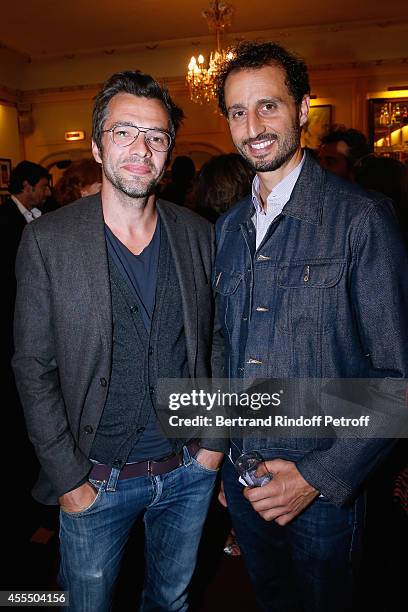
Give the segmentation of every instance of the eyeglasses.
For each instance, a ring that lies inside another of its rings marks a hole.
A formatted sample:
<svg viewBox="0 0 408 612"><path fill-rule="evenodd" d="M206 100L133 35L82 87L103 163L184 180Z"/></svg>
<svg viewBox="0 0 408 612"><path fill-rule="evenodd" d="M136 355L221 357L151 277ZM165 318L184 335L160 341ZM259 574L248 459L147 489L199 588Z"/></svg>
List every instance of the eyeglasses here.
<svg viewBox="0 0 408 612"><path fill-rule="evenodd" d="M127 147L137 140L138 137L141 131L144 135L145 142L149 148L158 152L165 152L169 150L173 138L165 131L157 129L147 128L130 125L117 125L107 130L103 130L102 133L106 132L110 132L113 143L120 147Z"/></svg>

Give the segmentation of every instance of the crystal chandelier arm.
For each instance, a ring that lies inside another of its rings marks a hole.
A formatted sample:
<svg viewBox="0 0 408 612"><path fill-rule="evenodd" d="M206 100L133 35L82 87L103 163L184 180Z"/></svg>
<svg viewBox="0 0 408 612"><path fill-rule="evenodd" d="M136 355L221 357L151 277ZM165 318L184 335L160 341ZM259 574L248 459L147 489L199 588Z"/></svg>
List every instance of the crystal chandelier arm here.
<svg viewBox="0 0 408 612"><path fill-rule="evenodd" d="M190 91L191 100L198 103L211 102L215 99L215 78L220 66L226 54L221 49L221 32L231 23L231 19L234 9L231 5L215 0L210 3L210 9L203 11L201 15L206 19L209 30L215 32L216 44L216 49L210 53L207 67L205 67L205 62L204 57L200 54L197 59L193 56L190 61L186 78Z"/></svg>

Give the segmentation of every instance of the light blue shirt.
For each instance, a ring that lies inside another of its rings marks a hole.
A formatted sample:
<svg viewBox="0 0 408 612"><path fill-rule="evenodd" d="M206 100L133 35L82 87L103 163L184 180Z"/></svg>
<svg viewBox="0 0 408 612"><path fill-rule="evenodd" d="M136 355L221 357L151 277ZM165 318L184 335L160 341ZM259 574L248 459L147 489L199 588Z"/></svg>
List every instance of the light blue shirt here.
<svg viewBox="0 0 408 612"><path fill-rule="evenodd" d="M305 156L304 153L301 162L281 181L275 186L268 196L265 208L262 205L259 193L260 183L258 175L255 175L252 184L252 199L255 209L255 213L252 218L256 231L256 250L260 246L272 221L279 215L290 198L294 187L298 179L304 163Z"/></svg>

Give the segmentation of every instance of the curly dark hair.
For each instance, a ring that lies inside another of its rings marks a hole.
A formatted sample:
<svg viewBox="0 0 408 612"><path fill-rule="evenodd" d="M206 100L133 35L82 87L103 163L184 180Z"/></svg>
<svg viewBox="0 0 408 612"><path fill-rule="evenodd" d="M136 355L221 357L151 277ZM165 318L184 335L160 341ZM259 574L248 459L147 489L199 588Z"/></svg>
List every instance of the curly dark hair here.
<svg viewBox="0 0 408 612"><path fill-rule="evenodd" d="M150 99L157 99L163 103L169 115L170 131L172 138L172 147L173 149L175 135L184 117L184 112L172 99L166 87L160 85L153 77L138 70L134 71L126 71L113 74L104 84L101 90L95 98L92 119L93 130L92 135L98 149L102 150L102 133L107 114L108 105L111 99L116 95L122 93L126 93Z"/></svg>
<svg viewBox="0 0 408 612"><path fill-rule="evenodd" d="M219 108L226 117L227 115L224 92L226 80L231 73L243 69L259 69L266 65L279 66L284 70L286 75L285 82L289 92L292 96L296 104L299 105L305 95L310 93L310 87L308 74L306 65L303 60L297 57L276 43L270 42L264 43L244 41L231 50L231 59L227 59L219 71L217 78L217 92Z"/></svg>

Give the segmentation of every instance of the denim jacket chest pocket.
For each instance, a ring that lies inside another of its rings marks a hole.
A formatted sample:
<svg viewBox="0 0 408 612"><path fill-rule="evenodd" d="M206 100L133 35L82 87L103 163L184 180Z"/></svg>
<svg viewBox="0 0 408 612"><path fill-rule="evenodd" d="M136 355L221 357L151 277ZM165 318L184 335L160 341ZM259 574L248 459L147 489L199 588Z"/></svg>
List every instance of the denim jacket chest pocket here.
<svg viewBox="0 0 408 612"><path fill-rule="evenodd" d="M346 262L342 260L315 260L313 261L301 261L285 263L278 266L277 277L276 313L275 320L277 327L286 332L294 334L307 332L319 334L333 329L338 322L344 318L341 295L345 295L346 290L344 282Z"/></svg>
<svg viewBox="0 0 408 612"><path fill-rule="evenodd" d="M215 274L214 285L214 290L217 298L218 312L220 318L220 322L230 335L234 320L243 311L245 299L241 291L237 290L242 288L241 282L246 274L238 272L217 269Z"/></svg>

